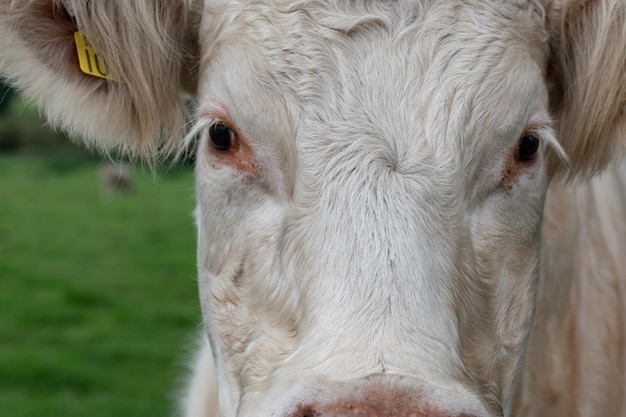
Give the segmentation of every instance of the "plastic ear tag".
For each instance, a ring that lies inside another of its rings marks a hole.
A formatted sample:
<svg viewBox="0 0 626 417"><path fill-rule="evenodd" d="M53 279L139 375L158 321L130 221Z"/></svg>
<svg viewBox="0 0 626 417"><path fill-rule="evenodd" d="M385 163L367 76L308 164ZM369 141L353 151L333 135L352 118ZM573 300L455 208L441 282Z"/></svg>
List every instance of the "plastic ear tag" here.
<svg viewBox="0 0 626 417"><path fill-rule="evenodd" d="M74 38L77 50L79 61L80 69L86 74L97 77L106 79L113 80L107 73L107 68L104 60L80 32L76 31L74 34Z"/></svg>

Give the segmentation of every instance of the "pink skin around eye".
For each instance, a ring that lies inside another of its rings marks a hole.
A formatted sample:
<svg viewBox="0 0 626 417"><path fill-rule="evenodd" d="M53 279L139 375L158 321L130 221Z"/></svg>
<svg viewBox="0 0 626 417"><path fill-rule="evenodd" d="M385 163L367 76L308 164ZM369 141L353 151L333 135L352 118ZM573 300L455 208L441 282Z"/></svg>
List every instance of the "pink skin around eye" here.
<svg viewBox="0 0 626 417"><path fill-rule="evenodd" d="M221 165L225 165L251 176L258 176L258 165L256 161L256 157L248 141L232 120L229 114L223 105L217 102L211 102L210 108L203 112L203 117L212 120L218 120L233 132L233 142L231 147L226 150L218 150L208 144L207 149L213 157L217 159Z"/></svg>
<svg viewBox="0 0 626 417"><path fill-rule="evenodd" d="M517 153L519 141L517 145L509 150L504 161L500 182L499 186L507 191L510 191L528 167L532 166L536 160L536 156L527 161L523 161L519 159ZM522 138L530 133L536 132L542 128L542 126L530 121L520 138Z"/></svg>

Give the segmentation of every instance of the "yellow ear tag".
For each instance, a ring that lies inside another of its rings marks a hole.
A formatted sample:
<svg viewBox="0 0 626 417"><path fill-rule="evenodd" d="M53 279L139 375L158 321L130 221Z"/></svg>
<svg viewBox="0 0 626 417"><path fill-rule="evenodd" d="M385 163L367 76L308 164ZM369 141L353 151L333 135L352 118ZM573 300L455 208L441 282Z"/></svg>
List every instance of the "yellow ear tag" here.
<svg viewBox="0 0 626 417"><path fill-rule="evenodd" d="M76 31L74 34L74 38L77 50L79 61L80 69L86 74L93 76L113 80L107 73L107 68L103 57L100 56L93 48L86 39L80 32Z"/></svg>

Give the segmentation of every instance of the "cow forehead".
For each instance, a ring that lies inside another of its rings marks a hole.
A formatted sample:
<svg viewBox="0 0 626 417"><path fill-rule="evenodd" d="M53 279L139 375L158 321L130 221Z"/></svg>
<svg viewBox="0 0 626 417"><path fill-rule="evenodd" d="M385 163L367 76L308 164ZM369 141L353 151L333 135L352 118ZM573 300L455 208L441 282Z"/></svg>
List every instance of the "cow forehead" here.
<svg viewBox="0 0 626 417"><path fill-rule="evenodd" d="M284 106L285 117L262 117L276 124L274 119L289 120L293 139L298 131L304 136L334 135L348 139L369 136L403 141L418 137L433 148L441 148L442 141L448 140L447 153L463 156L465 141L472 137L493 137L493 132L476 132L471 129L497 127L514 137L516 133L505 131L517 128L545 95L541 82L541 68L544 57L541 12L530 2L497 2L493 4L449 1L429 2L306 2L258 2L232 5L234 27L221 34L223 52L212 66L228 68L223 78L206 76L208 96L216 94L243 124L257 125L266 107ZM271 104L262 100L269 94L276 98ZM207 55L216 52L212 43ZM510 112L515 105L520 111Z"/></svg>

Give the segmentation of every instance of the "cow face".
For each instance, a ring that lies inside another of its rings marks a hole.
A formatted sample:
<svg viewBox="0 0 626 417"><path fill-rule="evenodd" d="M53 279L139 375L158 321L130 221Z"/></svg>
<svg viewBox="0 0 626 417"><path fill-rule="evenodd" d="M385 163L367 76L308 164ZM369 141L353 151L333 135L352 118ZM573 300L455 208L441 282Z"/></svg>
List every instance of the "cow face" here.
<svg viewBox="0 0 626 417"><path fill-rule="evenodd" d="M217 358L225 415L290 415L293 410L333 408L336 401L356 401L357 392L401 392L411 409L494 416L507 406L532 318L542 206L547 186L546 153L556 146L548 104L540 14L531 8L505 4L486 10L451 2L430 5L335 8L321 5L285 6L284 10L238 5L222 12L243 23L219 32L207 18L200 34L218 42L202 42L204 62L199 71L199 131L197 176L200 290L206 327Z"/></svg>
<svg viewBox="0 0 626 417"><path fill-rule="evenodd" d="M584 178L604 168L622 143L626 69L622 58L626 45L626 6L622 0L604 0L586 4L570 0L489 2L443 1L295 1L151 0L94 2L74 0L0 0L0 51L2 72L45 109L50 120L104 149L116 148L152 157L178 146L184 121L180 91L192 93L198 101L197 121L189 137L197 135L198 267L203 316L217 368L221 417L509 416L535 307L542 208L550 180L572 176ZM108 80L80 72L74 37L78 29L106 64Z"/></svg>

